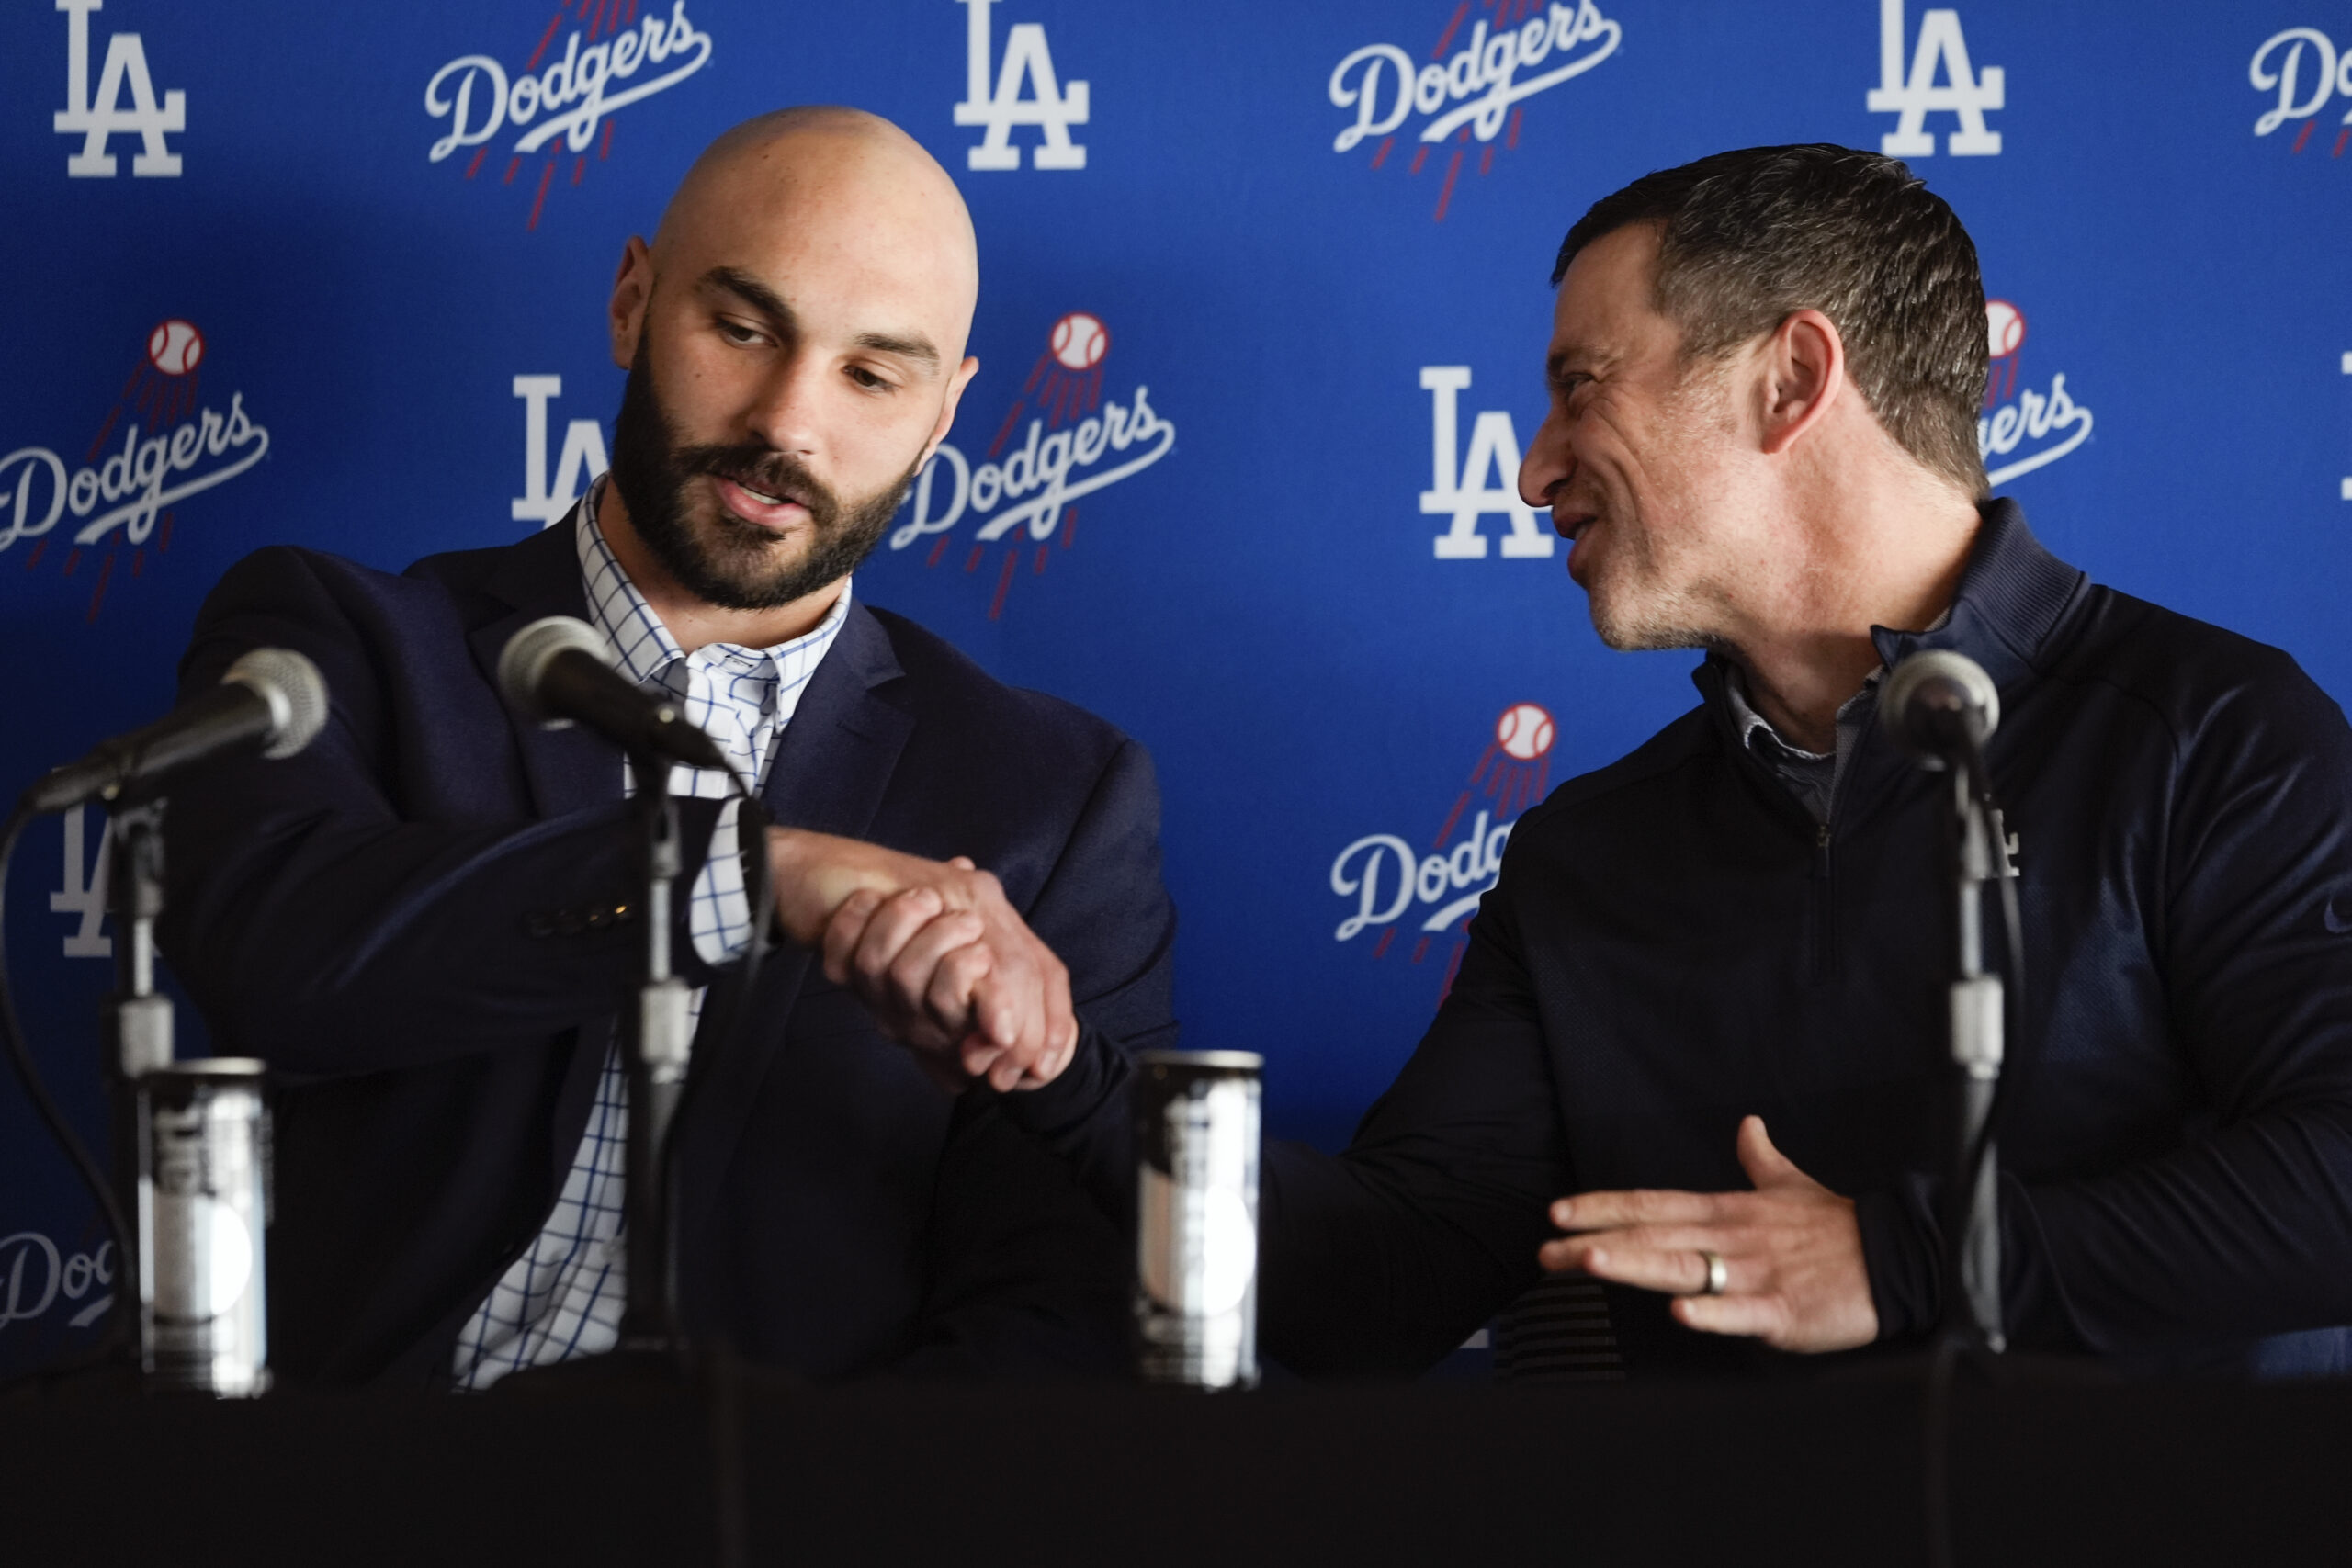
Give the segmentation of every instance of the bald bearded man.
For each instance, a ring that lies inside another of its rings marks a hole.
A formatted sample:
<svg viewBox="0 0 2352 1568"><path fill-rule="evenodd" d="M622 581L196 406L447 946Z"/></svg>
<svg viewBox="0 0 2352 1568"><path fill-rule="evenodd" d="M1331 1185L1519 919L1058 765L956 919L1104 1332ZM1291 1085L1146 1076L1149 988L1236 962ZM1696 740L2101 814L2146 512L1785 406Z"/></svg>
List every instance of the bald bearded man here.
<svg viewBox="0 0 2352 1568"><path fill-rule="evenodd" d="M977 363L964 353L978 287L971 224L952 180L895 126L847 109L763 116L720 137L688 173L650 243L628 241L609 305L612 354L628 370L610 471L560 524L519 544L424 558L397 577L309 549L269 547L233 567L206 603L182 668L184 692L207 690L244 649L289 646L318 662L335 699L329 728L298 758L220 768L174 798L165 946L224 1050L266 1059L277 1075L277 1208L269 1254L272 1359L286 1382L401 1382L470 1388L615 1345L630 1257L619 1213L629 1098L614 1030L639 974L632 829L622 752L585 728L544 730L503 704L495 664L515 630L550 614L583 617L605 634L633 680L675 697L763 795L786 944L746 993L735 981L751 928L726 777L673 769L690 888L673 943L702 1018L677 1129L677 1297L687 1331L816 1378L891 1371L1088 1372L1122 1364L1126 1264L1118 1232L1029 1138L1093 1113L1105 1075L1064 1066L1172 1040L1154 781L1140 747L1066 703L1002 686L919 626L856 601L850 580L949 426Z"/></svg>

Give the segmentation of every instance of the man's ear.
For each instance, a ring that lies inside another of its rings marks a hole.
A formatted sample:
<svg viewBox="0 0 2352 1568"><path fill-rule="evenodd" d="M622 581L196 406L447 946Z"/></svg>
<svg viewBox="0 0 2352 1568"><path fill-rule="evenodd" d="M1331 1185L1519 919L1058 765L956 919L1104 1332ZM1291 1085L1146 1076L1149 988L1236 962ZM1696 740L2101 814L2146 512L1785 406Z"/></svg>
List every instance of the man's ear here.
<svg viewBox="0 0 2352 1568"><path fill-rule="evenodd" d="M608 306L608 321L614 362L624 370L633 366L653 287L653 265L648 245L641 237L632 236L628 243L618 267Z"/></svg>
<svg viewBox="0 0 2352 1568"><path fill-rule="evenodd" d="M962 395L979 367L978 357L967 356L952 375L943 400L943 406L933 430L923 450L921 462L928 462L951 428Z"/></svg>
<svg viewBox="0 0 2352 1568"><path fill-rule="evenodd" d="M1824 312L1805 308L1786 317L1765 343L1757 389L1762 451L1776 456L1791 450L1826 413L1848 389L1847 363L1841 333Z"/></svg>

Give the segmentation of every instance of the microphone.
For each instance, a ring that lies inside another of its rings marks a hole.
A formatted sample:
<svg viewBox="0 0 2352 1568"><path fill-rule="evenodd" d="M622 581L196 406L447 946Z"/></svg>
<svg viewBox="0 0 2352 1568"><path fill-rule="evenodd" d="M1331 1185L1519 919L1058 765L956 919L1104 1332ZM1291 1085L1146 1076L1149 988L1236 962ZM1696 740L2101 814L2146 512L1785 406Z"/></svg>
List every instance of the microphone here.
<svg viewBox="0 0 2352 1568"><path fill-rule="evenodd" d="M684 717L670 696L645 692L614 668L614 655L604 638L587 624L571 616L549 616L526 626L508 641L500 657L497 680L510 705L546 728L560 728L577 719L636 755L662 758L692 767L729 771L728 760L707 734Z"/></svg>
<svg viewBox="0 0 2352 1568"><path fill-rule="evenodd" d="M302 750L325 726L330 707L325 683L315 665L303 654L286 649L262 648L247 651L231 665L215 689L186 703L161 720L102 742L81 760L53 771L20 796L19 810L39 815L61 811L96 798L114 803L140 786L154 785L174 773L220 754L258 746L265 758L284 759Z"/></svg>
<svg viewBox="0 0 2352 1568"><path fill-rule="evenodd" d="M1913 654L1897 664L1887 680L1882 699L1889 733L1898 749L1931 772L1970 763L1998 724L2000 712L1997 690L1983 668L1966 656L1948 650L1928 650Z"/></svg>

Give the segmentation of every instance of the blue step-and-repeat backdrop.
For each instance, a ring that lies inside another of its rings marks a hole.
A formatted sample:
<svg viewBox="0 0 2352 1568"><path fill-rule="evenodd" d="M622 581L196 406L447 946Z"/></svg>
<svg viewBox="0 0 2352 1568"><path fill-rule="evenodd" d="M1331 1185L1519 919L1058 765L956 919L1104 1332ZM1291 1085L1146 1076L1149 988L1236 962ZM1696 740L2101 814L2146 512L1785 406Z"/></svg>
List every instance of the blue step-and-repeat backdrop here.
<svg viewBox="0 0 2352 1568"><path fill-rule="evenodd" d="M1408 1052L1445 987L1513 822L1553 784L1622 754L1691 702L1690 654L1614 655L1596 641L1546 520L1518 502L1512 474L1540 416L1552 252L1585 205L1639 174L1734 145L1827 140L1903 155L1958 209L1982 251L1994 357L1979 436L1995 479L2055 549L2105 581L2288 648L2334 693L2352 692L2352 643L2339 609L2352 556L2352 4L1840 0L1793 8L1715 0L412 0L329 6L282 0L9 0L0 28L0 664L10 680L0 791L164 708L196 605L230 562L264 543L299 542L388 568L543 526L605 466L621 378L605 354L603 303L628 236L648 231L695 151L730 122L789 102L843 101L896 119L953 171L974 209L983 259L978 380L858 591L944 633L1003 678L1076 699L1148 743L1165 784L1167 873L1181 910L1179 1001L1190 1044L1263 1051L1272 1130L1335 1143ZM80 1123L99 1131L96 1015L111 973L101 818L86 813L35 826L7 890L8 953L40 1060ZM0 1370L89 1335L114 1271L90 1206L15 1089L0 1092Z"/></svg>

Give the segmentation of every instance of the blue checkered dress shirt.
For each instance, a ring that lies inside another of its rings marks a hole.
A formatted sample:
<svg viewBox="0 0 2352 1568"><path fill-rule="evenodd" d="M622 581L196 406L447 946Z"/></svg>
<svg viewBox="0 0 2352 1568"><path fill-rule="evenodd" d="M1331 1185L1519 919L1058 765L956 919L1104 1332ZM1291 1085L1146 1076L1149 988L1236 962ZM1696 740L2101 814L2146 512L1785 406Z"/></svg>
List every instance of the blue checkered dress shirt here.
<svg viewBox="0 0 2352 1568"><path fill-rule="evenodd" d="M451 1370L458 1387L480 1391L512 1371L603 1352L616 1344L626 1292L623 1195L628 1113L627 1077L616 1043L608 1045L587 1127L558 1201L533 1244L513 1263L458 1337ZM616 651L622 670L643 687L670 692L688 717L710 733L736 769L762 786L778 738L849 613L849 584L820 626L800 639L763 649L716 643L685 654L627 576L605 543L595 515L605 486L601 479L571 515L592 623ZM723 963L745 951L752 929L741 860L732 852L711 854L691 893L690 929L698 953L707 964ZM671 791L681 797L728 798L731 783L718 771L676 768ZM736 804L729 798L714 832L714 845L734 845ZM689 1007L698 1021L705 993L696 990Z"/></svg>

